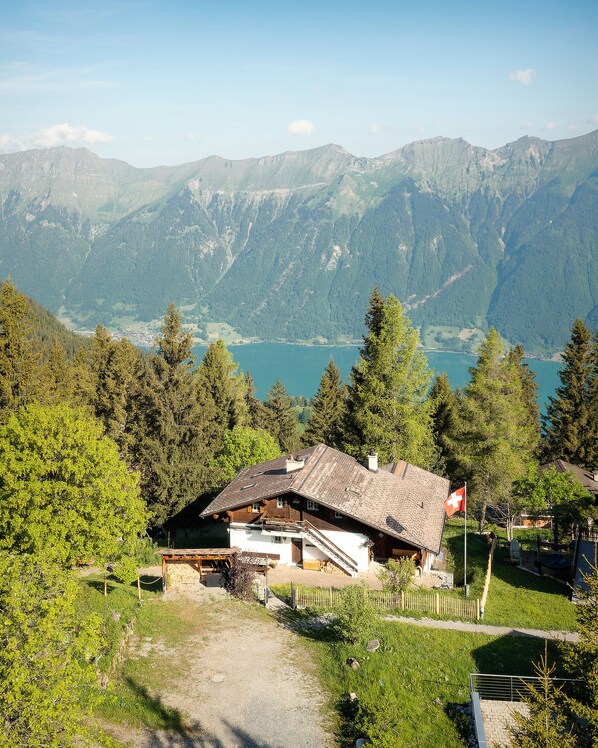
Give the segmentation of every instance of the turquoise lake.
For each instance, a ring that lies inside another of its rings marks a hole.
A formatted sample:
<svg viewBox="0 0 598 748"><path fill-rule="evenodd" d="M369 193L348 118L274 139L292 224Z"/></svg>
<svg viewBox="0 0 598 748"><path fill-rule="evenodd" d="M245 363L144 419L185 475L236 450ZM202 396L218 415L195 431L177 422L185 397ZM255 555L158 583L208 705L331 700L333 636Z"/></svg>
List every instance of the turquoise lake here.
<svg viewBox="0 0 598 748"><path fill-rule="evenodd" d="M255 343L228 347L234 359L243 371L250 371L257 389L256 394L260 399L266 399L268 390L277 379L281 381L289 394L311 397L316 393L324 369L331 355L345 380L359 353L359 347L321 346L308 346L274 343ZM476 357L459 353L427 352L428 363L435 372L446 372L453 388L457 386L464 387L469 380L469 368L475 364ZM558 375L560 363L533 359L526 359L530 367L535 372L539 388L540 405L543 410L549 396L553 394L560 381ZM206 347L196 347L195 352L200 361Z"/></svg>

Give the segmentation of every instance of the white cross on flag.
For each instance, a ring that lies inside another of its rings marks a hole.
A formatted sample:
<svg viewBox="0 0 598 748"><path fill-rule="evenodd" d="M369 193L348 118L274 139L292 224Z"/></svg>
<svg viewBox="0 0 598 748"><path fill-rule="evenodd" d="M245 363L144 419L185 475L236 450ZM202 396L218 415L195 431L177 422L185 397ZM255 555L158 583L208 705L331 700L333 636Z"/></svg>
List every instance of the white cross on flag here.
<svg viewBox="0 0 598 748"><path fill-rule="evenodd" d="M444 503L444 506L447 516L451 516L458 511L465 511L466 503L466 488L464 485L462 488L458 489L449 495L447 499Z"/></svg>

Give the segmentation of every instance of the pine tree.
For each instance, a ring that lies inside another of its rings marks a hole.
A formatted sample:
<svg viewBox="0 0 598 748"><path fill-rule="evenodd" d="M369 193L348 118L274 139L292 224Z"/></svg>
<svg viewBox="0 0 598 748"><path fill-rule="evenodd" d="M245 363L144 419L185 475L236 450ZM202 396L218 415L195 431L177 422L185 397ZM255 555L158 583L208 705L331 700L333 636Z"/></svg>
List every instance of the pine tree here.
<svg viewBox="0 0 598 748"><path fill-rule="evenodd" d="M213 428L212 436L214 450L219 451L225 431L248 424L249 418L248 408L245 397L246 391L246 382L242 373L237 373L238 365L233 359L222 340L210 343L202 361L197 371L197 379L202 405L215 413L212 424Z"/></svg>
<svg viewBox="0 0 598 748"><path fill-rule="evenodd" d="M577 642L563 645L564 653L564 663L570 677L577 679L577 690L574 696L567 699L568 706L577 718L575 726L579 739L579 745L585 748L593 748L598 745L598 559L595 553L593 561L589 558L590 564L589 571L583 575L583 583L578 590L579 603L576 607L577 629L580 638Z"/></svg>
<svg viewBox="0 0 598 748"><path fill-rule="evenodd" d="M589 468L593 469L598 466L598 327L595 332L591 355L591 363L588 387L589 411L589 421L587 430L586 445L586 464Z"/></svg>
<svg viewBox="0 0 598 748"><path fill-rule="evenodd" d="M340 372L331 357L325 369L321 379L318 391L311 406L310 416L303 435L303 442L309 446L321 443L337 448L341 448L344 437L344 428L346 417L346 406L347 388L341 381Z"/></svg>
<svg viewBox="0 0 598 748"><path fill-rule="evenodd" d="M434 462L435 452L431 415L431 404L428 398L431 375L417 332L405 316L400 302L393 296L388 297L380 310L379 295L375 289L366 318L369 327L359 361L351 371L349 387L347 425L347 451L359 458L364 458L371 451L377 451L382 462L390 462L402 459L426 468Z"/></svg>
<svg viewBox="0 0 598 748"><path fill-rule="evenodd" d="M530 429L530 433L534 434L535 445L533 451L537 451L540 438L540 411L537 398L538 392L538 386L535 374L524 360L525 356L525 352L522 346L518 343L509 352L506 358L508 363L513 366L521 381L523 401L528 418L528 422Z"/></svg>
<svg viewBox="0 0 598 748"><path fill-rule="evenodd" d="M262 429L267 430L269 425L269 419L267 407L262 401L255 397L256 389L251 374L248 370L245 375L245 392L244 396L248 415L248 422L251 428L256 429Z"/></svg>
<svg viewBox="0 0 598 748"><path fill-rule="evenodd" d="M59 342L53 341L50 346L40 372L39 401L45 405L55 405L59 403L75 405L74 392L74 378L71 365L62 346Z"/></svg>
<svg viewBox="0 0 598 748"><path fill-rule="evenodd" d="M573 325L570 342L566 344L563 356L563 366L559 374L562 385L556 391L556 397L550 397L546 417L543 424L544 434L544 447L546 456L552 459L560 458L577 465L592 468L589 459L594 447L588 444L587 438L590 426L590 385L592 373L591 348L591 337L588 328L578 318Z"/></svg>
<svg viewBox="0 0 598 748"><path fill-rule="evenodd" d="M26 403L32 401L38 395L41 355L40 347L36 340L35 325L27 297L18 291L9 279L0 284L0 419L4 420L13 412Z"/></svg>
<svg viewBox="0 0 598 748"><path fill-rule="evenodd" d="M555 686L552 679L556 666L548 664L547 651L545 646L545 654L541 656L539 664L534 663L534 669L539 680L537 685L526 683L527 691L523 702L529 707L529 716L525 716L520 712L514 709L513 716L515 726L508 728L510 735L510 745L514 748L575 748L578 744L567 721L567 717L563 708L563 696L561 687Z"/></svg>
<svg viewBox="0 0 598 748"><path fill-rule="evenodd" d="M503 345L497 330L491 329L481 346L476 366L470 369L471 380L465 389L462 407L461 430L458 441L458 457L468 482L470 505L475 508L481 527L485 524L487 506L492 506L496 514L503 516L507 529L513 515L511 505L513 481L524 477L533 455L535 429L530 423L525 401L522 381L515 366L505 359Z"/></svg>
<svg viewBox="0 0 598 748"><path fill-rule="evenodd" d="M269 391L266 405L268 412L268 431L280 446L282 451L290 454L300 448L300 434L295 413L289 397L283 384L277 380Z"/></svg>
<svg viewBox="0 0 598 748"><path fill-rule="evenodd" d="M172 303L166 312L161 336L156 340L156 348L143 372L139 389L135 396L133 413L131 454L134 463L141 473L141 488L151 513L153 524L161 524L199 496L209 485L209 464L215 453L211 439L215 414L208 402L202 404L194 371L195 359L192 353L192 338L181 328L181 316Z"/></svg>
<svg viewBox="0 0 598 748"><path fill-rule="evenodd" d="M114 341L108 330L101 325L98 325L89 351L90 383L89 402L96 416L104 425L105 433L117 443L123 455L127 456L132 438L130 422L131 418L132 400L139 385L140 369L140 358L138 350L126 339Z"/></svg>
<svg viewBox="0 0 598 748"><path fill-rule="evenodd" d="M431 413L437 456L435 471L446 475L453 483L460 479L463 480L462 472L457 453L457 442L460 431L460 392L454 393L450 385L448 377L444 372L435 377L429 396L432 408Z"/></svg>

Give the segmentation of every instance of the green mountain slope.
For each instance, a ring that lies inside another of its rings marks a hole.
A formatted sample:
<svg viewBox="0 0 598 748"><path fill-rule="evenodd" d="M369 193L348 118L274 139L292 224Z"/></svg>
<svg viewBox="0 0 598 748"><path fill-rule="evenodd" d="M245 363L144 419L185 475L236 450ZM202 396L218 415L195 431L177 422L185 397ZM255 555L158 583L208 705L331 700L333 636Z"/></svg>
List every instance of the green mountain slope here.
<svg viewBox="0 0 598 748"><path fill-rule="evenodd" d="M598 314L598 131L572 140L550 142L528 137L492 151L445 138L420 141L375 159L358 158L336 145L242 161L228 161L216 156L181 166L138 170L120 161L104 160L84 149L55 148L0 156L0 272L41 303L87 326L158 319L170 300L183 307L190 323L225 322L244 336L288 340L324 339L333 341L360 337L364 310L373 285L400 298L414 321L426 328L472 329L495 325L510 341L521 341L530 351L554 351L563 345L575 316L595 325Z"/></svg>

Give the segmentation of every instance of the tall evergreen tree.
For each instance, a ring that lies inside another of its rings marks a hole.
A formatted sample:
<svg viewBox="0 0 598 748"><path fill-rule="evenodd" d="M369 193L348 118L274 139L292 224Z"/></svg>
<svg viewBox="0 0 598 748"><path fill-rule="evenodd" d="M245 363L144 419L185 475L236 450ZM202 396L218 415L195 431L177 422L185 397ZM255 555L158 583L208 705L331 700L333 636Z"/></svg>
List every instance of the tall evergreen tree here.
<svg viewBox="0 0 598 748"><path fill-rule="evenodd" d="M248 409L245 397L246 391L246 382L242 373L237 373L238 365L233 359L225 344L222 340L210 343L202 361L197 371L197 379L202 405L215 413L213 425L214 450L219 451L225 431L248 424L249 419Z"/></svg>
<svg viewBox="0 0 598 748"><path fill-rule="evenodd" d="M563 366L559 374L562 385L556 390L556 397L550 397L546 417L543 424L544 436L544 448L547 457L554 459L560 458L577 465L590 467L589 458L593 448L588 449L587 439L590 426L590 385L592 373L591 348L591 337L588 329L581 320L577 319L573 325L570 342L566 344L563 356Z"/></svg>
<svg viewBox="0 0 598 748"><path fill-rule="evenodd" d="M366 318L369 327L359 361L353 368L350 375L347 422L347 450L357 457L364 458L371 451L377 451L383 463L402 459L427 468L433 463L435 452L431 415L431 404L428 398L431 376L418 334L404 314L400 303L393 295L384 301L380 310L379 294L375 288Z"/></svg>
<svg viewBox="0 0 598 748"><path fill-rule="evenodd" d="M595 332L591 355L591 362L588 389L589 411L589 420L587 432L586 465L592 469L598 467L598 327Z"/></svg>
<svg viewBox="0 0 598 748"><path fill-rule="evenodd" d="M255 397L256 389L251 374L248 370L245 375L245 402L247 409L249 426L254 429L260 429L267 430L269 425L269 416L267 407L262 401Z"/></svg>
<svg viewBox="0 0 598 748"><path fill-rule="evenodd" d="M52 341L40 373L40 402L45 405L55 405L59 403L74 405L74 378L71 365L61 344L57 341Z"/></svg>
<svg viewBox="0 0 598 748"><path fill-rule="evenodd" d="M462 479L461 468L458 458L457 442L460 431L460 392L454 393L450 385L448 377L445 373L440 373L435 378L429 396L432 407L431 415L435 440L437 456L435 470L445 475L453 482Z"/></svg>
<svg viewBox="0 0 598 748"><path fill-rule="evenodd" d="M140 368L140 352L126 339L115 341L107 329L98 324L89 353L91 384L89 396L89 402L96 416L104 425L105 433L117 443L123 455L127 455L132 437L130 423L133 397L139 386Z"/></svg>
<svg viewBox="0 0 598 748"><path fill-rule="evenodd" d="M41 355L40 347L36 340L35 326L29 301L25 295L19 292L9 279L0 284L0 419L4 420L21 406L33 400L38 395Z"/></svg>
<svg viewBox="0 0 598 748"><path fill-rule="evenodd" d="M308 422L303 435L303 442L309 446L322 442L332 447L341 448L344 437L344 428L346 417L346 405L347 389L341 380L340 372L331 357L325 369L321 379L318 391L313 401Z"/></svg>
<svg viewBox="0 0 598 748"><path fill-rule="evenodd" d="M521 382L522 388L522 397L530 428L530 433L534 433L534 453L536 452L539 444L540 436L540 411L537 397L538 395L538 386L535 373L524 360L525 356L524 347L517 343L508 353L506 358L508 363L513 366Z"/></svg>
<svg viewBox="0 0 598 748"><path fill-rule="evenodd" d="M523 391L523 384L516 367L503 356L504 350L500 335L492 328L482 343L476 365L470 369L471 380L465 389L462 408L461 431L459 438L459 456L470 491L470 505L475 508L481 527L485 522L487 507L491 506L508 518L512 514L510 505L513 481L523 477L532 459L535 429L530 424Z"/></svg>
<svg viewBox="0 0 598 748"><path fill-rule="evenodd" d="M181 328L181 315L172 303L166 312L161 336L156 340L156 350L149 358L136 399L133 415L131 453L136 467L140 470L142 494L148 503L154 525L162 523L200 495L209 485L208 465L215 452L210 437L215 414L209 403L201 404L194 370L195 359L192 353L192 338Z"/></svg>
<svg viewBox="0 0 598 748"><path fill-rule="evenodd" d="M277 380L269 391L266 405L268 412L268 431L278 444L283 452L291 453L300 448L301 440L297 420L289 397L283 384Z"/></svg>

